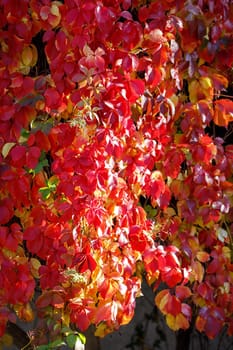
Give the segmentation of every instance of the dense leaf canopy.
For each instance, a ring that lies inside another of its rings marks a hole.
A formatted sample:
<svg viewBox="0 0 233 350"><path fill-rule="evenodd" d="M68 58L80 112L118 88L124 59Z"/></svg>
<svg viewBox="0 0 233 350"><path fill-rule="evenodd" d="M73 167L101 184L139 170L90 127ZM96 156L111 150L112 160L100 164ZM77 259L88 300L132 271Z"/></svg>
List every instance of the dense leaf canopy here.
<svg viewBox="0 0 233 350"><path fill-rule="evenodd" d="M68 345L73 345L72 330L84 331L91 324L96 325L96 335L103 336L131 320L134 314L135 298L141 294L141 283L144 278L155 291L155 304L165 316L168 325L172 330L187 329L193 322L199 331L213 339L226 324L229 334L233 335L233 146L230 142L233 117L232 83L233 71L233 5L230 0L149 1L137 0L67 0L63 1L35 0L0 0L0 269L0 335L4 335L7 321L15 322L17 318L26 321L38 320L37 329L41 329L41 334L33 340L46 345L48 332L56 344L58 336L63 335Z"/></svg>

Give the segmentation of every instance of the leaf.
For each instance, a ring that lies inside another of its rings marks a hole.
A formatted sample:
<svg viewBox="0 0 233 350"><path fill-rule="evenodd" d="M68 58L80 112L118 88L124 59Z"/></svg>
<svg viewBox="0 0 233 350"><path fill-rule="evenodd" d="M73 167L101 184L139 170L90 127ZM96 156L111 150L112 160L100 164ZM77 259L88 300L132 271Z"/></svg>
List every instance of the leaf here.
<svg viewBox="0 0 233 350"><path fill-rule="evenodd" d="M53 295L51 301L51 305L55 307L56 308L63 308L64 306L64 299L61 295L57 293L53 293Z"/></svg>
<svg viewBox="0 0 233 350"><path fill-rule="evenodd" d="M201 77L197 80L192 80L189 84L188 88L189 92L189 97L191 102L194 103L198 102L200 100L205 100L212 101L214 93L214 89L213 88L211 79L207 77Z"/></svg>
<svg viewBox="0 0 233 350"><path fill-rule="evenodd" d="M56 191L56 189L58 182L58 178L56 176L51 176L47 182L47 186L45 187L41 187L39 190L40 194L41 193L43 200L45 200L49 198L52 193Z"/></svg>
<svg viewBox="0 0 233 350"><path fill-rule="evenodd" d="M26 159L26 152L27 150L25 146L17 145L16 146L12 148L10 154L11 154L12 162L16 167L23 167L25 165Z"/></svg>
<svg viewBox="0 0 233 350"><path fill-rule="evenodd" d="M131 227L129 234L129 238L132 248L138 251L143 252L145 249L147 244L146 237L143 233L141 228L139 225L135 225Z"/></svg>
<svg viewBox="0 0 233 350"><path fill-rule="evenodd" d="M114 330L110 328L105 322L101 322L96 328L95 333L94 333L96 337L98 337L102 338L106 336L108 334Z"/></svg>
<svg viewBox="0 0 233 350"><path fill-rule="evenodd" d="M189 287L181 285L180 286L176 286L175 291L176 296L182 301L185 299L189 298L192 294L192 293Z"/></svg>
<svg viewBox="0 0 233 350"><path fill-rule="evenodd" d="M4 105L0 106L0 120L2 121L6 121L10 120L13 116L15 112L15 106L13 105L11 106L7 105Z"/></svg>
<svg viewBox="0 0 233 350"><path fill-rule="evenodd" d="M86 338L84 334L80 333L78 333L78 336L82 343L82 344L86 344Z"/></svg>
<svg viewBox="0 0 233 350"><path fill-rule="evenodd" d="M46 159L42 159L41 161L40 159L37 165L33 170L34 173L37 174L43 170L43 168L49 165L48 162L48 160Z"/></svg>
<svg viewBox="0 0 233 350"><path fill-rule="evenodd" d="M48 6L42 6L40 10L40 17L43 18L41 19L45 21L47 20L50 13L50 7Z"/></svg>
<svg viewBox="0 0 233 350"><path fill-rule="evenodd" d="M233 121L233 101L232 101L228 99L219 99L221 100L216 100L214 103L214 115L213 119L216 125L224 127L227 127L229 123L229 122Z"/></svg>
<svg viewBox="0 0 233 350"><path fill-rule="evenodd" d="M170 293L168 289L164 289L166 290L161 291L156 295L155 299L155 303L156 305L162 313L166 314L167 313L166 308L166 306L168 302L170 295Z"/></svg>
<svg viewBox="0 0 233 350"><path fill-rule="evenodd" d="M39 308L44 308L50 305L52 297L52 292L45 292L39 296L36 301L36 306Z"/></svg>
<svg viewBox="0 0 233 350"><path fill-rule="evenodd" d="M208 261L209 259L209 254L207 252L201 251L199 252L197 252L196 256L199 261L203 263Z"/></svg>
<svg viewBox="0 0 233 350"><path fill-rule="evenodd" d="M133 102L140 96L143 95L143 94L145 90L145 84L143 80L137 79L131 79L129 82L129 95L128 97L132 103Z"/></svg>
<svg viewBox="0 0 233 350"><path fill-rule="evenodd" d="M168 299L168 301L166 307L166 312L167 314L171 314L175 316L179 315L181 312L181 303L179 299L175 296L174 295L170 295Z"/></svg>
<svg viewBox="0 0 233 350"><path fill-rule="evenodd" d="M40 131L46 134L46 135L49 134L49 133L52 128L54 124L54 122L51 118L46 120L41 121L37 120L33 120L31 123L31 127L33 131L33 132ZM38 117L40 117L39 115Z"/></svg>
<svg viewBox="0 0 233 350"><path fill-rule="evenodd" d="M162 278L163 282L165 282L170 288L174 287L183 280L183 275L181 269L177 267L176 268L172 267L170 268L168 268L163 271L162 272Z"/></svg>
<svg viewBox="0 0 233 350"><path fill-rule="evenodd" d="M202 282L204 276L205 270L204 272L204 267L202 265L199 261L194 261L192 265L192 271L191 275L195 278L193 279L196 280L200 283Z"/></svg>
<svg viewBox="0 0 233 350"><path fill-rule="evenodd" d="M217 230L217 236L219 240L223 243L224 243L224 242L228 236L228 232L222 228L220 226Z"/></svg>
<svg viewBox="0 0 233 350"><path fill-rule="evenodd" d="M189 323L186 317L181 313L180 313L176 316L171 315L173 314L169 314L166 316L166 320L169 327L174 331L178 331L180 329L184 329L184 330L189 328Z"/></svg>
<svg viewBox="0 0 233 350"><path fill-rule="evenodd" d="M12 347L13 345L13 339L11 335L6 333L1 337L0 344L0 349L1 347L1 342L4 346L5 347Z"/></svg>
<svg viewBox="0 0 233 350"><path fill-rule="evenodd" d="M44 93L45 100L46 106L52 109L58 109L61 103L61 96L58 91L54 88L47 88Z"/></svg>
<svg viewBox="0 0 233 350"><path fill-rule="evenodd" d="M65 347L66 343L61 339L58 339L52 342L49 342L47 345L43 345L37 346L36 350L54 350L64 345Z"/></svg>
<svg viewBox="0 0 233 350"><path fill-rule="evenodd" d="M40 194L41 193L43 201L44 200L45 200L49 198L51 194L51 192L52 192L50 188L46 187L43 187L39 189Z"/></svg>
<svg viewBox="0 0 233 350"><path fill-rule="evenodd" d="M41 265L40 261L39 260L35 258L31 258L30 261L31 268L31 272L33 276L33 277L38 278L40 277L39 273L39 269Z"/></svg>
<svg viewBox="0 0 233 350"><path fill-rule="evenodd" d="M26 66L30 66L30 65L32 61L33 57L32 48L31 50L30 46L28 46L24 48L22 52L21 59L22 59L22 63Z"/></svg>
<svg viewBox="0 0 233 350"><path fill-rule="evenodd" d="M44 99L42 95L38 94L36 95L30 94L26 96L19 100L18 103L23 107L28 106L32 106L34 107L38 101L44 101Z"/></svg>
<svg viewBox="0 0 233 350"><path fill-rule="evenodd" d="M78 342L80 343L81 342L78 336L74 334L69 334L66 338L66 342L68 346L72 349L73 349L77 341Z"/></svg>
<svg viewBox="0 0 233 350"><path fill-rule="evenodd" d="M2 154L4 158L6 158L11 149L17 144L14 142L9 142L5 144L4 145L2 148Z"/></svg>

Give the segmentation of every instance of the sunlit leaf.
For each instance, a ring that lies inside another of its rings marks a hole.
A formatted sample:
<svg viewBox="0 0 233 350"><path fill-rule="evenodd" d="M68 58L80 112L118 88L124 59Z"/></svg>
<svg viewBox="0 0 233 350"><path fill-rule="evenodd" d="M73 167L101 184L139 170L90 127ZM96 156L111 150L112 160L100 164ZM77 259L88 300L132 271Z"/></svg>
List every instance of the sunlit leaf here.
<svg viewBox="0 0 233 350"><path fill-rule="evenodd" d="M6 158L10 151L15 145L15 143L13 142L9 142L5 144L4 145L2 148L2 155L5 159Z"/></svg>
<svg viewBox="0 0 233 350"><path fill-rule="evenodd" d="M222 99L214 101L214 105L215 109L214 110L214 115L213 119L216 125L226 127L228 126L229 122L233 121L233 101L232 101L228 99Z"/></svg>

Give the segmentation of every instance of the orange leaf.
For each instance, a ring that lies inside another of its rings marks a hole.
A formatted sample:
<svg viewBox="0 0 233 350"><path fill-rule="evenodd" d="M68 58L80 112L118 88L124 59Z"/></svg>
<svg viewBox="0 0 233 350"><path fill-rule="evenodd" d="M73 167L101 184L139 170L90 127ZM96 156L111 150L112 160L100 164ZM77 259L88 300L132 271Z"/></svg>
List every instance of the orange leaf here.
<svg viewBox="0 0 233 350"><path fill-rule="evenodd" d="M197 252L196 256L199 261L203 263L208 261L209 259L209 254L207 252L201 251L199 252Z"/></svg>
<svg viewBox="0 0 233 350"><path fill-rule="evenodd" d="M213 119L216 125L220 126L227 127L229 122L233 121L233 101L226 99L222 99L214 102L215 109L214 111L214 115Z"/></svg>
<svg viewBox="0 0 233 350"><path fill-rule="evenodd" d="M170 293L168 289L164 289L166 290L161 291L156 295L155 299L155 303L156 305L162 313L167 313L166 308L168 302L169 296L170 298Z"/></svg>
<svg viewBox="0 0 233 350"><path fill-rule="evenodd" d="M194 261L192 265L192 275L196 281L197 280L199 283L202 282L204 275L204 269L202 265L199 261Z"/></svg>
<svg viewBox="0 0 233 350"><path fill-rule="evenodd" d="M206 320L200 316L198 316L196 320L196 324L195 322L196 327L199 332L203 332L205 328Z"/></svg>

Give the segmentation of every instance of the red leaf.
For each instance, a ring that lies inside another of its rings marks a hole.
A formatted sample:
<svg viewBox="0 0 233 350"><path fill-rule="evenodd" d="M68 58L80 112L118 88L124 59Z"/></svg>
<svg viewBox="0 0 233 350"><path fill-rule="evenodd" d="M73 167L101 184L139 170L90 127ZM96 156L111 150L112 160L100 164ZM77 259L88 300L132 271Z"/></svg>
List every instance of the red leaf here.
<svg viewBox="0 0 233 350"><path fill-rule="evenodd" d="M1 106L0 107L0 120L5 121L10 120L14 114L15 112L15 106L13 105L3 105Z"/></svg>
<svg viewBox="0 0 233 350"><path fill-rule="evenodd" d="M127 94L127 96L130 102L134 102L135 101L144 93L145 89L145 84L143 80L135 79L133 79L129 81L129 90Z"/></svg>
<svg viewBox="0 0 233 350"><path fill-rule="evenodd" d="M0 200L0 224L4 225L5 224L10 220L13 215L13 205L10 199L6 198Z"/></svg>
<svg viewBox="0 0 233 350"><path fill-rule="evenodd" d="M150 65L148 65L145 72L145 80L150 87L152 87L152 88L156 86L161 82L162 76L162 75L159 69L158 68L156 69Z"/></svg>
<svg viewBox="0 0 233 350"><path fill-rule="evenodd" d="M182 272L180 268L168 268L163 271L162 272L162 280L171 288L175 286L182 281L183 277L183 276Z"/></svg>
<svg viewBox="0 0 233 350"><path fill-rule="evenodd" d="M12 148L11 152L10 152L12 160L13 165L17 167L23 167L25 165L26 159L26 149L25 147L20 145L17 145L13 148Z"/></svg>
<svg viewBox="0 0 233 350"><path fill-rule="evenodd" d="M40 309L44 308L50 305L52 299L52 295L51 291L49 292L45 292L39 296L37 300L36 301L36 306Z"/></svg>
<svg viewBox="0 0 233 350"><path fill-rule="evenodd" d="M53 88L48 88L47 90L46 88L45 94L44 92L46 106L52 109L58 109L62 101L61 102L61 97L57 90Z"/></svg>
<svg viewBox="0 0 233 350"><path fill-rule="evenodd" d="M181 286L176 286L175 293L178 298L182 301L185 299L190 297L192 293L189 287L180 285Z"/></svg>
<svg viewBox="0 0 233 350"><path fill-rule="evenodd" d="M145 250L147 243L146 238L142 231L142 229L140 226L136 225L135 225L130 228L129 238L132 248L138 251L142 252Z"/></svg>
<svg viewBox="0 0 233 350"><path fill-rule="evenodd" d="M114 13L111 9L106 7L102 5L97 5L95 10L95 14L97 22L99 26L99 29L106 35L112 30L115 18L115 14Z"/></svg>
<svg viewBox="0 0 233 350"><path fill-rule="evenodd" d="M38 163L41 152L39 148L39 147L34 146L30 148L29 147L28 155L27 153L26 166L30 169L34 169Z"/></svg>
<svg viewBox="0 0 233 350"><path fill-rule="evenodd" d="M77 267L79 272L82 273L88 270L88 269L92 272L96 268L97 264L94 258L89 254L81 253L77 253L74 259L74 260L73 264Z"/></svg>
<svg viewBox="0 0 233 350"><path fill-rule="evenodd" d="M53 293L51 301L51 305L55 307L56 308L63 308L64 306L64 299L61 295L57 293Z"/></svg>
<svg viewBox="0 0 233 350"><path fill-rule="evenodd" d="M182 151L176 150L175 149L170 151L166 154L166 159L164 163L165 170L166 176L169 176L174 179L177 178L178 175L181 171L181 165L182 163L185 159L185 157Z"/></svg>
<svg viewBox="0 0 233 350"><path fill-rule="evenodd" d="M88 306L88 301L86 300L78 300L78 302L71 302L69 305L70 310L71 308L71 313L70 318L72 323L75 323L78 328L82 331L85 331L89 326L91 321L90 321L92 317L92 312L91 307Z"/></svg>
<svg viewBox="0 0 233 350"><path fill-rule="evenodd" d="M173 315L174 316L176 316L181 313L181 303L179 299L175 296L170 295L168 299L168 301L166 307L166 312Z"/></svg>

